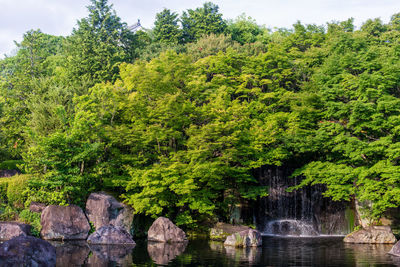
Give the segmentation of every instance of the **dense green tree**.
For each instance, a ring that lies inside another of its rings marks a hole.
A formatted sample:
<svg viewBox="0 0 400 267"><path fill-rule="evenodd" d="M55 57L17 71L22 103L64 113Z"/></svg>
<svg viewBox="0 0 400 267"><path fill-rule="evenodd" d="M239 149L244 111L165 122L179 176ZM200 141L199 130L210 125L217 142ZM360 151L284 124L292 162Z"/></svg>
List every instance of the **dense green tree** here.
<svg viewBox="0 0 400 267"><path fill-rule="evenodd" d="M178 24L178 14L168 9L165 9L161 12L156 14L156 18L154 24L155 26L153 30L155 41L165 43L175 43L175 44L179 42L181 38L181 31Z"/></svg>
<svg viewBox="0 0 400 267"><path fill-rule="evenodd" d="M67 69L71 80L86 80L93 84L104 81L114 81L118 75L118 65L122 62L131 60L134 38L133 33L129 31L126 23L123 23L112 8L112 5L108 5L107 0L91 0L91 4L88 8L89 16L78 21L78 27L73 30L72 34L67 40L67 61L68 59Z"/></svg>
<svg viewBox="0 0 400 267"><path fill-rule="evenodd" d="M225 32L227 26L225 21L222 17L222 15L219 11L219 7L211 2L206 2L202 7L194 10L190 9L184 12L181 17L182 31L182 39L184 43L192 42L200 38L201 36L213 33L216 34L220 34Z"/></svg>

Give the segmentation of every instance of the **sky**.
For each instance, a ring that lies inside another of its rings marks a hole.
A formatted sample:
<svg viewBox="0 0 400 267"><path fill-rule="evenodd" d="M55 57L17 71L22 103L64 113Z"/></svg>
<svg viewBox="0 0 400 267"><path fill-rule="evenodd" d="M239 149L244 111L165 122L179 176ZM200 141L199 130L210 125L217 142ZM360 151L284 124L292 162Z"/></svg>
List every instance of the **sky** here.
<svg viewBox="0 0 400 267"><path fill-rule="evenodd" d="M267 26L268 28L281 27L289 28L298 20L305 24L313 24L322 25L332 21L343 21L351 17L355 19L355 23L358 27L369 18L380 18L386 23L394 13L400 12L400 0L215 0L211 2L218 5L225 19L233 19L243 13L255 19L258 24ZM39 29L44 33L67 36L76 25L77 20L88 15L86 6L90 4L90 0L0 0L0 55L9 54L15 49L14 41L20 42L24 33L32 29ZM129 25L136 23L139 18L143 27L152 29L155 15L166 7L180 14L185 10L200 7L206 1L202 0L109 0L120 18Z"/></svg>

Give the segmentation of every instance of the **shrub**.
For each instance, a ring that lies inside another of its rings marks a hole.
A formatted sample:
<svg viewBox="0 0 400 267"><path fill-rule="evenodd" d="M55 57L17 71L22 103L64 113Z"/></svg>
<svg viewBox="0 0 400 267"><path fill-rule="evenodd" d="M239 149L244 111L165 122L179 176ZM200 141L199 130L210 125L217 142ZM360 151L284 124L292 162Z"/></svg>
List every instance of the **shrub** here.
<svg viewBox="0 0 400 267"><path fill-rule="evenodd" d="M28 224L32 226L31 233L33 236L40 237L41 226L41 222L40 221L41 215L38 213L31 212L29 209L23 209L19 214L19 220L24 223Z"/></svg>
<svg viewBox="0 0 400 267"><path fill-rule="evenodd" d="M26 175L17 175L8 179L7 194L7 202L11 205L17 208L23 208L24 203L26 199L26 194L24 194L24 192L27 188L27 182L30 176Z"/></svg>

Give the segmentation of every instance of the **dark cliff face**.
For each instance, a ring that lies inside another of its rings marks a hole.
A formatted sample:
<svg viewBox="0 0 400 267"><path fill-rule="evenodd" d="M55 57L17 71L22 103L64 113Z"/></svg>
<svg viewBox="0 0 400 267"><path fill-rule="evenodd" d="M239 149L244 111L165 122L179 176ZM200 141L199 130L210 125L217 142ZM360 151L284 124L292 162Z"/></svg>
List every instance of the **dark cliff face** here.
<svg viewBox="0 0 400 267"><path fill-rule="evenodd" d="M258 200L255 206L255 217L257 228L265 233L274 234L277 230L279 234L284 234L288 232L288 228L304 227L302 234L310 235L321 234L346 234L351 231L354 223L354 212L350 209L351 204L347 202L336 202L323 196L324 187L319 185L315 186L310 186L291 192L287 192L287 188L298 184L300 178L288 178L295 168L291 166L264 166L254 171L254 174L261 184L269 187L269 196ZM291 229L296 233L297 229ZM298 221L302 222L299 225Z"/></svg>

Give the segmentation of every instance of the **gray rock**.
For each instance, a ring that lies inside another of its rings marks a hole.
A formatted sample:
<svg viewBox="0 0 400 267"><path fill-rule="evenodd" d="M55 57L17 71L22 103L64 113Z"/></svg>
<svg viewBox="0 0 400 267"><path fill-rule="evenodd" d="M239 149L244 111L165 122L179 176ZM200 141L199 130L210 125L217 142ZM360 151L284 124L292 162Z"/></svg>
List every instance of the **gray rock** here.
<svg viewBox="0 0 400 267"><path fill-rule="evenodd" d="M400 241L396 243L389 252L389 254L400 257Z"/></svg>
<svg viewBox="0 0 400 267"><path fill-rule="evenodd" d="M396 239L392 232L390 227L388 226L371 226L364 228L349 234L344 238L344 242L349 243L359 243L380 244L392 244L396 242Z"/></svg>
<svg viewBox="0 0 400 267"><path fill-rule="evenodd" d="M56 250L50 243L40 239L34 237L28 236L19 236L7 241L0 245L0 266L44 266L48 267L52 266L56 266Z"/></svg>
<svg viewBox="0 0 400 267"><path fill-rule="evenodd" d="M31 212L40 213L46 208L46 205L43 203L35 202L31 202L29 208L29 209Z"/></svg>
<svg viewBox="0 0 400 267"><path fill-rule="evenodd" d="M42 227L41 234L42 238L48 240L73 240L86 239L90 230L90 226L88 221L85 215L80 207L74 205L66 206L60 206L50 205L44 209L41 215L41 223Z"/></svg>
<svg viewBox="0 0 400 267"><path fill-rule="evenodd" d="M22 173L18 170L0 170L0 178L5 177L11 177L17 175Z"/></svg>
<svg viewBox="0 0 400 267"><path fill-rule="evenodd" d="M262 245L262 238L260 232L256 230L250 229L233 234L227 237L226 241L224 243L225 246L244 247L257 247Z"/></svg>
<svg viewBox="0 0 400 267"><path fill-rule="evenodd" d="M166 265L171 261L184 252L186 248L188 242L186 241L187 242L172 243L174 244L169 243L153 242L148 242L147 248L148 252L149 255L154 262L158 265Z"/></svg>
<svg viewBox="0 0 400 267"><path fill-rule="evenodd" d="M127 232L131 232L133 217L133 209L126 205L117 201L114 197L103 192L97 193L92 193L87 200L86 205L86 214L90 222L92 222L95 228L98 229L103 226L112 225L124 228Z"/></svg>
<svg viewBox="0 0 400 267"><path fill-rule="evenodd" d="M123 228L110 225L108 226L102 226L88 237L87 242L91 244L128 244L135 245L135 243L129 233L124 230Z"/></svg>
<svg viewBox="0 0 400 267"><path fill-rule="evenodd" d="M227 237L235 233L251 229L250 227L242 225L233 225L225 223L219 222L213 226L210 230L210 238L211 240L220 241L225 241Z"/></svg>
<svg viewBox="0 0 400 267"><path fill-rule="evenodd" d="M24 236L30 235L31 227L31 226L26 224L15 222L0 222L0 240L8 240L21 235Z"/></svg>
<svg viewBox="0 0 400 267"><path fill-rule="evenodd" d="M159 217L154 221L152 225L149 229L148 232L148 241L163 242L184 242L187 240L185 232L174 224L167 218L163 217Z"/></svg>

